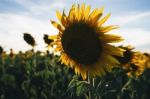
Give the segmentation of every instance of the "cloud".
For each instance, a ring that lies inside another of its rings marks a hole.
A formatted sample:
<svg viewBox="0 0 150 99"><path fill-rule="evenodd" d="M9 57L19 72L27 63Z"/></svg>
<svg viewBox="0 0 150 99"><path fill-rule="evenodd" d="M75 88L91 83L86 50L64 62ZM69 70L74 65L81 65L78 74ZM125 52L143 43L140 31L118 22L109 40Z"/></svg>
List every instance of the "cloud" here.
<svg viewBox="0 0 150 99"><path fill-rule="evenodd" d="M150 16L150 11L146 11L148 12L131 12L127 14L118 16L115 16L111 17L111 18L108 23L105 24L109 25L107 24L112 24L119 25L120 27L120 28L112 32L114 33L114 32L120 35L125 39L121 44L125 45L129 45L129 44L135 47L137 50L145 52L149 52L150 50L150 28L146 25L149 24L149 20L148 20Z"/></svg>
<svg viewBox="0 0 150 99"><path fill-rule="evenodd" d="M21 50L26 50L30 48L24 41L23 38L23 33L26 32L30 33L34 36L37 43L38 44L37 49L43 49L45 45L44 46L43 38L43 34L45 34L45 33L50 35L54 34L58 32L50 23L49 21L45 21L37 19L33 17L21 15L9 13L1 13L0 16L0 33L1 37L0 41L2 46L6 47L5 49L7 50L11 48L14 48L16 51Z"/></svg>
<svg viewBox="0 0 150 99"><path fill-rule="evenodd" d="M129 24L135 24L139 23L142 24L143 20L147 20L150 16L150 11L146 11L148 12L133 12L127 13L124 15L117 16L110 18L113 20L110 22L117 24L121 25L121 26Z"/></svg>
<svg viewBox="0 0 150 99"><path fill-rule="evenodd" d="M56 10L54 9L63 9L65 7L66 3L62 1L56 1L58 2L52 1L48 1L42 2L39 0L35 1L37 2L30 0L15 0L15 2L22 6L26 9L26 13L33 15L42 15L44 12L45 15L50 13L54 11Z"/></svg>
<svg viewBox="0 0 150 99"><path fill-rule="evenodd" d="M144 30L146 29L140 28L121 28L117 30L115 30L115 34L113 31L114 34L120 35L123 39L124 37L124 41L121 41L123 42L116 44L119 45L131 45L138 51L146 52L150 52L150 35L149 31Z"/></svg>

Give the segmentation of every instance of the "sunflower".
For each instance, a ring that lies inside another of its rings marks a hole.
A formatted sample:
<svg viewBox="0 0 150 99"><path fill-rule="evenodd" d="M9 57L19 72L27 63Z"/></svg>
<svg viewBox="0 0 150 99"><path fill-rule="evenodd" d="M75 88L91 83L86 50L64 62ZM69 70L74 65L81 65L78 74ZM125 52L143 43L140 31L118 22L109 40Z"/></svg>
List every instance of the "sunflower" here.
<svg viewBox="0 0 150 99"><path fill-rule="evenodd" d="M133 76L137 77L141 75L145 70L147 67L147 58L143 53L139 52L134 52L132 56L130 66L131 70L128 74L128 76L132 77Z"/></svg>
<svg viewBox="0 0 150 99"><path fill-rule="evenodd" d="M91 13L90 11L91 7L89 6L86 7L85 4L79 5L77 7L74 3L71 8L68 15L66 15L64 11L63 11L62 15L59 11L56 11L56 15L59 20L59 22L51 21L51 22L59 31L58 35L50 36L49 37L49 38L54 40L51 44L56 46L55 52L60 52L60 60L62 64L64 64L69 67L74 69L76 74L81 75L83 79L86 79L88 74L92 77L98 76L102 76L106 74L106 71L111 71L112 67L119 63L119 61L112 55L118 56L122 56L123 54L123 50L110 44L111 43L119 42L123 40L121 37L113 34L108 34L109 31L118 28L116 25L104 26L103 25L111 15L110 13L105 16L106 17L101 18L103 14L104 7L103 7L99 9L94 9Z"/></svg>
<svg viewBox="0 0 150 99"><path fill-rule="evenodd" d="M148 65L148 57L142 53L140 52L133 51L134 47L133 47L129 45L130 46L118 46L121 48L125 50L123 54L124 55L123 57L117 56L115 56L119 61L121 64L120 64L123 68L123 69L128 71L127 74L129 77L137 77L141 75L147 67Z"/></svg>
<svg viewBox="0 0 150 99"><path fill-rule="evenodd" d="M131 51L130 49L130 52L128 48L126 51L128 51L128 56L127 54L125 55L124 53L124 58L128 58L128 61L125 63L123 63L120 61L121 64L119 65L122 65L123 69L127 70L128 71L127 74L129 77L136 77L140 76L144 72L147 67L148 69L148 58L143 53L139 52ZM127 57L130 56L130 58Z"/></svg>

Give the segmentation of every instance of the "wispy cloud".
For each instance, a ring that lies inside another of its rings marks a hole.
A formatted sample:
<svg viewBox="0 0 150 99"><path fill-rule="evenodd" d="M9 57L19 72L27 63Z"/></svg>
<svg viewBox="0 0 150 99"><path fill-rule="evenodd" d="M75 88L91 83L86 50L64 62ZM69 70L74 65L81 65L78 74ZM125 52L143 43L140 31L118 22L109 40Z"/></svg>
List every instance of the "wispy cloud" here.
<svg viewBox="0 0 150 99"><path fill-rule="evenodd" d="M147 20L150 16L150 11L146 11L148 12L134 12L126 13L126 15L121 15L114 18L113 21L114 23L122 25L130 24L133 23L131 24L136 23L142 23L142 20L146 19Z"/></svg>
<svg viewBox="0 0 150 99"><path fill-rule="evenodd" d="M28 32L35 37L36 40L38 45L38 49L40 49L44 48L43 35L45 33L50 34L57 33L57 30L51 25L49 21L38 20L34 18L27 16L14 14L8 13L2 13L4 14L0 14L0 30L1 34L0 45L4 45L6 48L7 51L10 48L15 48L15 50L27 50L29 48L27 44L24 42L23 38L23 34L24 32Z"/></svg>
<svg viewBox="0 0 150 99"><path fill-rule="evenodd" d="M55 11L55 9L63 9L65 7L66 3L62 1L58 1L56 2L52 1L48 1L42 2L38 0L36 2L31 0L15 0L16 2L17 3L22 6L26 9L26 13L33 15L42 15L44 13L45 14L49 14L51 12Z"/></svg>
<svg viewBox="0 0 150 99"><path fill-rule="evenodd" d="M138 50L142 51L146 51L149 52L150 50L150 28L148 28L146 24L149 24L149 20L148 20L150 16L150 11L145 11L147 12L131 12L125 15L116 16L112 16L110 20L107 24L112 24L112 23L116 25L118 25L121 27L117 30L113 31L114 34L114 32L120 35L125 39L121 44L125 45L129 45L129 44L133 46Z"/></svg>

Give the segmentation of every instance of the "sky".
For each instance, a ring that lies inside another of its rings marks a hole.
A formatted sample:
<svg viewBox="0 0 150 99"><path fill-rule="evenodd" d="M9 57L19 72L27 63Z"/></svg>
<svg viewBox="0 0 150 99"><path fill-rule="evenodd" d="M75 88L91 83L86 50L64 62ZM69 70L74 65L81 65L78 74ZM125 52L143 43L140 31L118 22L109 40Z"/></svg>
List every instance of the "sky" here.
<svg viewBox="0 0 150 99"><path fill-rule="evenodd" d="M131 45L136 48L135 49L135 50L145 52L150 52L150 5L150 0L0 0L0 45L5 49L3 50L9 51L12 47L16 53L17 52L21 50L24 51L31 49L31 45L30 47L23 39L23 33L29 33L35 38L37 46L36 45L36 50L40 50L42 51L46 50L46 45L43 40L43 36L44 34L53 35L59 32L51 25L50 20L59 21L56 17L56 10L61 11L61 13L64 9L67 14L72 4L80 4L84 3L87 5L91 5L92 9L96 8L100 8L103 6L105 7L104 14L104 16L109 13L111 13L111 17L109 19L105 24L106 25L119 25L120 28L116 30L113 30L112 33L117 34L123 37L124 41L118 44L127 45Z"/></svg>

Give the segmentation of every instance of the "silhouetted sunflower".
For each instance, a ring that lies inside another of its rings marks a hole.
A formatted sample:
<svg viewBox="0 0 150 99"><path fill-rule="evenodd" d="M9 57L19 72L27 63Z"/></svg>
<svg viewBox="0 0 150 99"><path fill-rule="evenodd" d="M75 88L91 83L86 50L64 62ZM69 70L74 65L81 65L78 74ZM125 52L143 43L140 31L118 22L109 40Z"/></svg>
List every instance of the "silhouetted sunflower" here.
<svg viewBox="0 0 150 99"><path fill-rule="evenodd" d="M27 43L33 47L36 45L35 42L34 38L29 34L28 33L24 33L24 39Z"/></svg>
<svg viewBox="0 0 150 99"><path fill-rule="evenodd" d="M81 6L72 5L72 7L69 12L68 17L63 11L62 15L58 10L56 14L61 24L58 23L54 21L50 22L59 30L59 34L54 36L50 36L49 38L54 40L55 41L51 44L56 45L56 47L55 51L57 52L57 51L61 52L61 56L60 57L61 63L63 63L69 67L73 68L74 69L76 74L81 74L82 78L84 79L88 78L87 77L88 72L90 76L93 77L97 75L100 76L105 75L106 71L110 71L112 67L119 63L117 59L113 57L113 55L118 56L122 56L123 54L123 50L117 47L111 45L108 43L113 43L122 41L123 39L119 36L107 33L111 30L119 27L113 25L107 26L103 26L103 25L110 16L110 14L106 15L105 17L101 18L103 13L103 7L99 9L95 9L90 14L90 6L85 7L85 4L81 4L83 5Z"/></svg>
<svg viewBox="0 0 150 99"><path fill-rule="evenodd" d="M48 38L48 35L46 34L45 33L43 38L45 43L49 45L53 40Z"/></svg>
<svg viewBox="0 0 150 99"><path fill-rule="evenodd" d="M3 49L0 45L0 56L3 52Z"/></svg>
<svg viewBox="0 0 150 99"><path fill-rule="evenodd" d="M123 53L123 57L119 56L113 56L122 64L120 64L124 69L128 69L130 65L129 65L131 61L134 51L132 50L135 49L131 46L130 45L126 46L119 46L119 48L121 48L125 50Z"/></svg>

